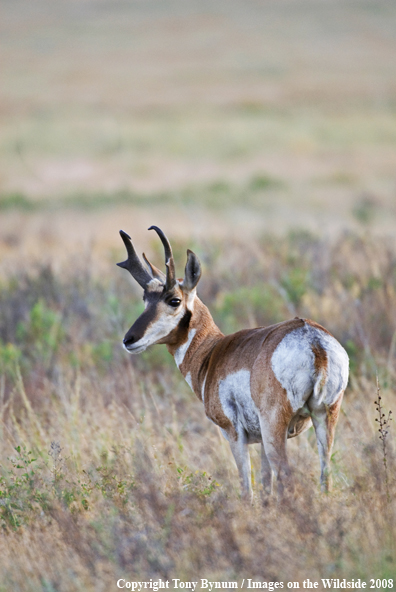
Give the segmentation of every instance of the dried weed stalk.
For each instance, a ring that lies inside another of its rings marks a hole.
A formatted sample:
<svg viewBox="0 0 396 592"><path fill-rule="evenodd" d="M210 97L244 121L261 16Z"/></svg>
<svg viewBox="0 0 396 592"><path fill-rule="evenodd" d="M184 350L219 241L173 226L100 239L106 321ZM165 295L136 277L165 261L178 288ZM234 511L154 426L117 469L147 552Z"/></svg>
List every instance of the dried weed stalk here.
<svg viewBox="0 0 396 592"><path fill-rule="evenodd" d="M389 424L392 419L392 411L389 411L387 418L383 410L381 403L382 398L380 394L380 388L378 374L376 378L377 390L377 396L374 402L379 417L374 420L379 423L379 427L378 431L380 432L379 438L382 442L383 460L385 476L385 484L388 503L390 501L389 484L389 479L387 457L387 439Z"/></svg>
<svg viewBox="0 0 396 592"><path fill-rule="evenodd" d="M60 445L60 442L56 441L52 441L50 446L50 450L47 452L52 459L53 463L51 471L53 476L53 484L55 488L59 480L61 475L61 466L63 460L61 454L63 449Z"/></svg>

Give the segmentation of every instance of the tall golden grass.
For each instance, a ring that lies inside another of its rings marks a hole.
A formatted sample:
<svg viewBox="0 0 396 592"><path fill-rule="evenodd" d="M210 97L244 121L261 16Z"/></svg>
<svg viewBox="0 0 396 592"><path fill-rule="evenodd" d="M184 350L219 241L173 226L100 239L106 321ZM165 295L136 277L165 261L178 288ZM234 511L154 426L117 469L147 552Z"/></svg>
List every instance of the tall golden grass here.
<svg viewBox="0 0 396 592"><path fill-rule="evenodd" d="M246 578L282 582L326 578L391 578L394 574L396 519L395 513L394 438L392 425L386 437L387 473L376 421L376 372L379 378L383 406L386 412L395 407L395 379L396 249L388 240L348 234L332 242L301 231L279 238L267 236L255 243L216 242L200 251L205 269L199 292L224 330L271 323L296 314L322 322L346 347L351 357L351 377L337 431L332 459L333 487L329 495L320 494L318 454L312 429L287 445L296 481L296 493L282 502L274 499L264 507L260 499L259 450L252 446L255 504L249 508L240 501L237 473L228 446L182 378L164 346L156 346L140 357L128 357L120 345L123 335L141 309L139 292L118 269L98 281L85 266L57 276L49 267L20 272L2 281L0 295L1 429L0 540L1 591L86 591L116 589L116 580L174 579L231 581ZM173 240L180 268L184 245Z"/></svg>
<svg viewBox="0 0 396 592"><path fill-rule="evenodd" d="M137 2L21 0L2 3L0 51L3 55L0 128L0 592L83 592L116 590L116 580L183 579L294 581L325 578L391 578L395 572L395 489L394 426L378 426L377 374L384 415L395 409L396 355L396 256L395 231L395 4L393 0L332 1L290 0L189 3L184 0ZM141 310L141 293L113 264L125 255L116 231L125 222L138 246L149 247L146 227L159 223L172 240L179 270L184 267L186 247L195 249L205 269L198 291L224 332L282 321L297 314L320 322L340 340L350 354L351 372L332 455L333 489L329 495L319 494L319 463L313 430L288 443L297 493L279 505L275 498L263 508L260 497L259 450L252 447L255 505L247 508L240 501L237 474L229 448L181 377L164 347L157 346L139 357L129 358L120 345L123 336Z"/></svg>

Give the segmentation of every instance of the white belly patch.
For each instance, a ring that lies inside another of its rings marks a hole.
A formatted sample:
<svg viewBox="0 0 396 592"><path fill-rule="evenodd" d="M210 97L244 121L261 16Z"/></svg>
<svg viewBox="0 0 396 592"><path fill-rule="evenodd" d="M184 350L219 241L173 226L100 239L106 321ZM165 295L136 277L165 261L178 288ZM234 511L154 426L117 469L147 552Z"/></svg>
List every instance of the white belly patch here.
<svg viewBox="0 0 396 592"><path fill-rule="evenodd" d="M253 438L259 441L261 440L261 434L259 418L257 407L251 397L250 382L250 371L246 370L241 370L237 372L229 375L219 382L219 397L224 413L233 424L237 432L242 428Z"/></svg>

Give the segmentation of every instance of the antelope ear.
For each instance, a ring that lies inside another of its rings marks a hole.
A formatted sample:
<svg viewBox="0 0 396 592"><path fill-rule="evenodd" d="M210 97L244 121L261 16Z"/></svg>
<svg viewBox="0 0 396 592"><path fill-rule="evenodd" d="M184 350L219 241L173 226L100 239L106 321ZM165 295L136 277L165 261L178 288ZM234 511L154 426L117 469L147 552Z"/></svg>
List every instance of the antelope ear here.
<svg viewBox="0 0 396 592"><path fill-rule="evenodd" d="M187 250L187 261L185 269L185 274L183 282L183 289L187 291L192 291L197 285L201 276L201 265L198 258L191 250Z"/></svg>

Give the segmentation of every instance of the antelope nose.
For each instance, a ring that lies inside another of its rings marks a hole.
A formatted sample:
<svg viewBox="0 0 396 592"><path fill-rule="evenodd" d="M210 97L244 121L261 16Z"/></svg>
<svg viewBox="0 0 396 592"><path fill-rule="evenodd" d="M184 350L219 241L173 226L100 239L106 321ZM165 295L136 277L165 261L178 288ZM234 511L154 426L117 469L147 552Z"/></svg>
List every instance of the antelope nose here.
<svg viewBox="0 0 396 592"><path fill-rule="evenodd" d="M134 336L128 336L123 339L123 343L125 347L127 347L131 345L137 341L137 338Z"/></svg>

